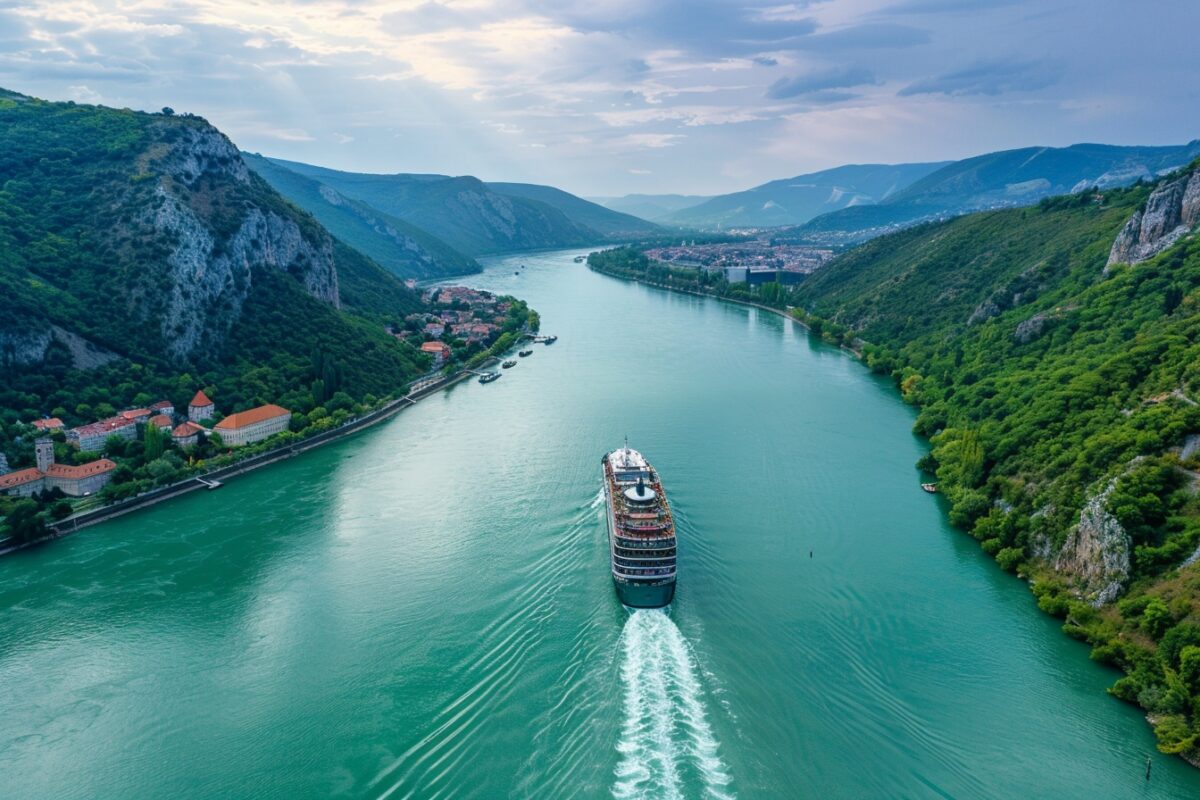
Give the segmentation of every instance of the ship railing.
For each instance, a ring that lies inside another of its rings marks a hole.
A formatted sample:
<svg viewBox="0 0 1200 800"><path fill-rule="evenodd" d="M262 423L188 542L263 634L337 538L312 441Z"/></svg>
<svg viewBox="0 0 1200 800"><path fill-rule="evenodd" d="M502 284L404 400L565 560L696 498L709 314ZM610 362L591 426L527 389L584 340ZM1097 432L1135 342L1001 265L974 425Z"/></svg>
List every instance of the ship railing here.
<svg viewBox="0 0 1200 800"><path fill-rule="evenodd" d="M676 547L674 535L669 536L634 538L618 534L615 538L617 546L633 549L649 549L660 550Z"/></svg>
<svg viewBox="0 0 1200 800"><path fill-rule="evenodd" d="M615 549L615 554L620 557L635 558L649 558L672 557L676 556L676 550L673 544L668 546L656 548L641 546L628 547L618 543Z"/></svg>
<svg viewBox="0 0 1200 800"><path fill-rule="evenodd" d="M676 575L676 570L674 567L652 568L643 569L624 567L618 565L614 565L614 573L624 576L637 578L640 577L649 578L668 577Z"/></svg>
<svg viewBox="0 0 1200 800"><path fill-rule="evenodd" d="M622 567L635 568L653 568L661 566L671 567L675 567L675 556L668 557L670 558L656 559L626 559L619 557L614 557L613 563Z"/></svg>

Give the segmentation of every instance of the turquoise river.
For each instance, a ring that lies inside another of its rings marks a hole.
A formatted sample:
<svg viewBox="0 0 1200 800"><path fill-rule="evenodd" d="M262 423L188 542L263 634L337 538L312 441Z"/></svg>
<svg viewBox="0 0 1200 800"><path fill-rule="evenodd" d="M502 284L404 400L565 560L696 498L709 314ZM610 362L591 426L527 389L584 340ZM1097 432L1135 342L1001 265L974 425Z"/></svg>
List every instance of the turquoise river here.
<svg viewBox="0 0 1200 800"><path fill-rule="evenodd" d="M1157 752L1140 713L1103 692L1119 674L1098 665L1035 606L1024 584L1000 571L917 484L922 442L909 431L914 416L889 383L779 316L714 300L670 293L593 274L572 251L494 259L467 283L528 298L559 342L540 347L494 384L465 383L418 404L382 426L279 465L0 561L0 797L15 800L238 798L1200 798L1200 772ZM627 436L661 471L680 526L680 584L671 613L624 611L610 586L600 492L600 456Z"/></svg>

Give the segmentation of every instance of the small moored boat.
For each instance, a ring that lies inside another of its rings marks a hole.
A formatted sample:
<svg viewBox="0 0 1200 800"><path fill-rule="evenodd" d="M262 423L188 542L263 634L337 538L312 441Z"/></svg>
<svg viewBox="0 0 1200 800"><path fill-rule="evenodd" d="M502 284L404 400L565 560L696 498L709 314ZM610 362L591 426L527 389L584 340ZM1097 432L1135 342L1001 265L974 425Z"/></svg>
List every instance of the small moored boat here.
<svg viewBox="0 0 1200 800"><path fill-rule="evenodd" d="M543 340L544 344L548 345L552 344L557 341L557 336L553 335L548 336Z"/></svg>
<svg viewBox="0 0 1200 800"><path fill-rule="evenodd" d="M524 349L518 352L518 357L527 357L533 353L533 349Z"/></svg>
<svg viewBox="0 0 1200 800"><path fill-rule="evenodd" d="M482 374L479 378L479 382L483 384L489 383L498 379L501 377L501 373L493 371Z"/></svg>
<svg viewBox="0 0 1200 800"><path fill-rule="evenodd" d="M502 368L507 369L516 366L517 362L516 360L510 359L502 362Z"/></svg>
<svg viewBox="0 0 1200 800"><path fill-rule="evenodd" d="M922 483L921 488L925 491L929 493L937 493L937 485L933 483Z"/></svg>

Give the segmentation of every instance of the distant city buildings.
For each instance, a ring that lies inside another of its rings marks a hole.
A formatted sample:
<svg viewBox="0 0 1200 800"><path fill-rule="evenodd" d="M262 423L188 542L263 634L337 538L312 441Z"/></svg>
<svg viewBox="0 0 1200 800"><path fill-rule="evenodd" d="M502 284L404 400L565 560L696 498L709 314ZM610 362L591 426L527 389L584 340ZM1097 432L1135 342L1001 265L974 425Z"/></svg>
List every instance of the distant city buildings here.
<svg viewBox="0 0 1200 800"><path fill-rule="evenodd" d="M292 412L277 405L269 404L233 414L224 418L213 427L213 432L219 434L223 443L229 446L240 446L263 440L270 436L288 430Z"/></svg>
<svg viewBox="0 0 1200 800"><path fill-rule="evenodd" d="M749 272L755 270L783 271L804 274L817 271L834 257L833 249L791 244L774 244L764 238L747 242L706 244L682 243L678 246L656 248L645 251L648 258L678 267L691 267L708 270L728 270L733 267L748 270L745 276L735 272L744 281L749 278Z"/></svg>

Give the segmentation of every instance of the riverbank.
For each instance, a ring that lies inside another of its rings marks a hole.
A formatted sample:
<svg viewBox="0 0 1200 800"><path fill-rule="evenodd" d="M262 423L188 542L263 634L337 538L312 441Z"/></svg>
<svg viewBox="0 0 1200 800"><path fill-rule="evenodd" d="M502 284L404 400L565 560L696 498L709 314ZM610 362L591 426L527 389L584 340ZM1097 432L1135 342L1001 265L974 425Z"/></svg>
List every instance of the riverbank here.
<svg viewBox="0 0 1200 800"><path fill-rule="evenodd" d="M816 335L809 324L794 315L791 310L795 307L788 306L783 309L740 298L730 297L707 291L702 291L686 287L654 281L595 266L588 260L587 267L598 274L643 285L674 292L715 299L720 301L758 309L783 317L797 324ZM843 351L859 359L862 359L861 343L856 343L856 346L836 345Z"/></svg>
<svg viewBox="0 0 1200 800"><path fill-rule="evenodd" d="M231 465L202 473L114 504L76 514L48 526L49 534L34 540L14 545L0 545L0 557L67 536L80 530L201 489L213 490L232 478L298 455L342 439L390 419L420 400L449 388L475 375L473 369L464 369L452 375L428 383L368 414L346 422L342 426L243 460ZM476 366L492 366L499 361L499 357L492 356Z"/></svg>

